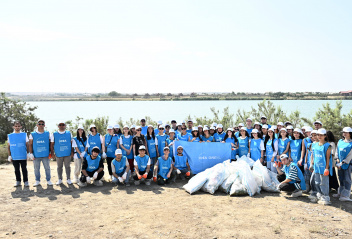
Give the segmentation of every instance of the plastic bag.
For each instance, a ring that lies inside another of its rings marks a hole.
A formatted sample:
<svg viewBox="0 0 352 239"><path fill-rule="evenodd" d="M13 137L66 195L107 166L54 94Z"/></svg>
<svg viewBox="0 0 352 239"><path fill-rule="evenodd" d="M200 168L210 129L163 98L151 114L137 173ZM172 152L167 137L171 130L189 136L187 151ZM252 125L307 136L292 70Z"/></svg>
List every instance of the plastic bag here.
<svg viewBox="0 0 352 239"><path fill-rule="evenodd" d="M247 163L251 168L255 162L253 159L246 157L248 156L243 155L243 156L237 159L237 162L243 161Z"/></svg>
<svg viewBox="0 0 352 239"><path fill-rule="evenodd" d="M218 188L223 182L225 178L225 176L227 176L225 164L221 163L222 164L218 164L213 167L212 168L212 172L209 174L208 179L204 185L201 187L202 191L207 192L213 195Z"/></svg>
<svg viewBox="0 0 352 239"><path fill-rule="evenodd" d="M208 169L206 169L206 170L200 173L199 173L190 179L187 184L182 187L187 191L187 192L191 194L197 191L205 184L208 179L209 172L210 174L212 170L211 170L212 168Z"/></svg>
<svg viewBox="0 0 352 239"><path fill-rule="evenodd" d="M231 187L230 194L232 196L236 196L247 195L247 192L248 194L246 187L240 182L242 181L240 177L237 177L233 183Z"/></svg>
<svg viewBox="0 0 352 239"><path fill-rule="evenodd" d="M235 180L239 175L238 174L237 162L233 162L228 164L226 162L225 165L226 169L228 172L229 176L225 178L223 182L220 186L219 189L224 192L227 193L229 193L231 188L231 186Z"/></svg>
<svg viewBox="0 0 352 239"><path fill-rule="evenodd" d="M275 186L276 189L277 187L280 183L277 178L277 173L273 172L269 170L268 169L268 173L272 181Z"/></svg>
<svg viewBox="0 0 352 239"><path fill-rule="evenodd" d="M270 192L278 192L276 183L274 183L269 174L269 170L258 161L253 165L253 170L252 170L254 174L259 175L259 176L261 179L261 186L263 190Z"/></svg>
<svg viewBox="0 0 352 239"><path fill-rule="evenodd" d="M249 165L244 161L238 161L237 164L239 168L239 174L242 180L242 184L244 185L247 190L249 196L254 196L256 192L257 194L259 190L259 188L254 178Z"/></svg>

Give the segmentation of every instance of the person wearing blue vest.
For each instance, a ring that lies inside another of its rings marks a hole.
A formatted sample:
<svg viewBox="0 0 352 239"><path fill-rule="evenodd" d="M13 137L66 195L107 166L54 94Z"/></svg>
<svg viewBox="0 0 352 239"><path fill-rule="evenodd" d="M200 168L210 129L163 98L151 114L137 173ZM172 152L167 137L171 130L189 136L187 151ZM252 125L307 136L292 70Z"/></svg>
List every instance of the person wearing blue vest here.
<svg viewBox="0 0 352 239"><path fill-rule="evenodd" d="M290 147L290 140L288 137L288 136L287 132L285 128L281 128L279 132L278 143L278 151L276 163L281 167L280 155L285 154L287 155L289 151Z"/></svg>
<svg viewBox="0 0 352 239"><path fill-rule="evenodd" d="M302 131L305 138L302 141L302 148L301 157L298 163L298 165L303 166L304 172L308 169L307 168L305 165L305 161L307 148L307 144L312 142L310 137L312 129L311 127L307 126L303 127L302 127L301 131ZM302 129L304 129L304 133L303 131Z"/></svg>
<svg viewBox="0 0 352 239"><path fill-rule="evenodd" d="M169 124L165 124L165 129L164 133L169 136L170 130L171 128Z"/></svg>
<svg viewBox="0 0 352 239"><path fill-rule="evenodd" d="M264 143L265 153L266 165L269 170L276 173L278 172L274 166L275 161L278 149L278 141L275 137L273 128L270 128L268 131L267 135L265 136Z"/></svg>
<svg viewBox="0 0 352 239"><path fill-rule="evenodd" d="M191 134L192 133L193 123L193 122L190 118L187 122L188 129L187 130L186 129L187 133Z"/></svg>
<svg viewBox="0 0 352 239"><path fill-rule="evenodd" d="M279 191L292 192L291 197L297 197L302 196L302 190L306 190L304 177L301 171L298 167L296 163L290 161L287 155L283 153L280 157L280 159L283 164L284 165L282 169L281 169L276 165L278 173L277 178L280 183L278 186Z"/></svg>
<svg viewBox="0 0 352 239"><path fill-rule="evenodd" d="M235 137L234 133L232 128L228 128L226 132L226 134L222 142L223 143L230 143L231 145L231 161L235 161L237 160L236 157L238 153L238 141L237 137Z"/></svg>
<svg viewBox="0 0 352 239"><path fill-rule="evenodd" d="M191 134L187 132L187 127L182 125L181 128L181 132L182 133L178 134L177 140L184 141L190 141L191 139Z"/></svg>
<svg viewBox="0 0 352 239"><path fill-rule="evenodd" d="M112 170L111 163L112 161L115 157L115 152L119 147L119 136L115 134L114 135L113 126L109 125L108 127L107 125L107 133L104 137L105 146L106 152L106 160L108 167L109 176L109 180L112 180L113 171Z"/></svg>
<svg viewBox="0 0 352 239"><path fill-rule="evenodd" d="M216 133L214 135L214 141L216 142L220 142L224 141L224 138L226 134L223 129L223 125L222 124L218 124L216 128Z"/></svg>
<svg viewBox="0 0 352 239"><path fill-rule="evenodd" d="M10 134L8 134L8 140L7 138L8 146L8 161L12 163L14 167L15 171L16 180L15 187L20 186L21 186L21 175L20 168L22 171L23 180L25 187L29 187L28 179L27 162L27 158L29 158L29 155L27 155L28 141L29 141L26 133L20 131L22 127L20 121L15 121L13 127L14 128L14 132Z"/></svg>
<svg viewBox="0 0 352 239"><path fill-rule="evenodd" d="M169 136L164 133L164 127L165 126L161 125L159 127L159 132L156 136L157 142L156 140L157 148L157 153L158 157L162 156L163 154L163 149L166 145L166 140Z"/></svg>
<svg viewBox="0 0 352 239"><path fill-rule="evenodd" d="M174 130L176 134L177 128L177 121L175 120L171 120L171 128L174 129Z"/></svg>
<svg viewBox="0 0 352 239"><path fill-rule="evenodd" d="M71 185L72 183L70 178L71 170L70 165L71 159L73 155L72 144L72 139L73 141L72 135L70 131L66 131L66 125L64 121L60 121L58 125L58 131L54 132L51 136L51 152L54 153L54 157L56 158L57 162L57 166L58 180L56 184L56 185L60 185L64 182L62 182L63 176L62 178L63 170L63 164L65 167L66 174L67 180L67 184Z"/></svg>
<svg viewBox="0 0 352 239"><path fill-rule="evenodd" d="M302 132L299 128L295 128L293 131L293 133L290 142L289 159L293 161L295 163L299 165L301 171L304 172L304 168L300 167L304 165L302 165L298 163L300 160L302 155L303 148L304 146L302 142L303 142L304 137Z"/></svg>
<svg viewBox="0 0 352 239"><path fill-rule="evenodd" d="M352 201L350 197L351 193L351 178L352 164L351 166L352 160L352 127L343 127L343 139L340 139L337 146L337 151L336 156L337 162L336 166L338 167L338 175L340 183L340 187L338 189L338 193L332 196L339 198L340 201L348 201L348 202Z"/></svg>
<svg viewBox="0 0 352 239"><path fill-rule="evenodd" d="M166 140L166 142L165 146L169 148L169 158L170 156L173 160L174 158L174 152L173 148L174 142L176 138L175 137L175 131L172 129L171 128L169 132L169 136Z"/></svg>
<svg viewBox="0 0 352 239"><path fill-rule="evenodd" d="M191 138L190 142L200 142L202 141L200 137L199 131L199 127L193 127L192 134L191 133Z"/></svg>
<svg viewBox="0 0 352 239"><path fill-rule="evenodd" d="M154 133L154 129L152 125L150 125L149 124L146 138L147 144L147 153L151 160L151 170L153 171L155 163L156 163L157 159L157 147L158 143Z"/></svg>
<svg viewBox="0 0 352 239"><path fill-rule="evenodd" d="M263 139L259 137L261 136L258 130L257 129L253 129L251 135L249 150L250 152L250 158L254 160L255 161L260 160L261 163L263 163L264 159L264 149L265 151L264 143Z"/></svg>
<svg viewBox="0 0 352 239"><path fill-rule="evenodd" d="M133 146L132 139L133 141L133 136L132 136L128 126L126 124L123 128L123 135L120 137L119 142L119 146L122 150L122 155L127 157L130 167L132 173L134 171L134 167L132 167L134 160Z"/></svg>
<svg viewBox="0 0 352 239"><path fill-rule="evenodd" d="M240 136L236 139L238 139L238 143L239 147L238 152L239 157L245 156L249 157L250 156L249 151L249 135L247 129L245 127L241 127L240 132Z"/></svg>
<svg viewBox="0 0 352 239"><path fill-rule="evenodd" d="M93 123L89 128L91 132L91 135L90 133L87 140L86 151L89 153L87 154L91 154L91 150L95 147L98 147L101 153L100 156L102 156L103 159L106 159L107 156L105 152L105 145L104 138L97 132L97 128Z"/></svg>
<svg viewBox="0 0 352 239"><path fill-rule="evenodd" d="M183 148L180 144L177 148L177 155L176 153L175 158L172 175L173 181L174 183L178 175L179 175L183 181L191 176L191 172L190 165L189 166L187 155L183 154Z"/></svg>
<svg viewBox="0 0 352 239"><path fill-rule="evenodd" d="M317 131L319 142L313 145L313 153L311 161L310 170L314 173L315 185L316 191L311 192L310 198L312 202L317 202L324 205L331 204L329 194L329 174L332 175L332 160L331 147L329 143L327 142L326 131L323 127Z"/></svg>
<svg viewBox="0 0 352 239"><path fill-rule="evenodd" d="M240 131L243 126L244 128L244 124L243 123L239 123L238 126L239 127L233 127L238 129L237 130L237 131L234 129L235 135L237 138L240 136Z"/></svg>
<svg viewBox="0 0 352 239"><path fill-rule="evenodd" d="M288 125L286 128L288 134L288 138L291 140L293 135L293 131L294 129L292 125Z"/></svg>
<svg viewBox="0 0 352 239"><path fill-rule="evenodd" d="M157 126L154 130L154 134L157 135L159 132L159 126L163 124L161 120L157 121Z"/></svg>
<svg viewBox="0 0 352 239"><path fill-rule="evenodd" d="M247 118L246 121L246 129L249 135L251 135L252 129L253 131L252 123L252 119L251 118Z"/></svg>
<svg viewBox="0 0 352 239"><path fill-rule="evenodd" d="M87 141L87 137L86 136L85 131L82 125L79 125L77 129L76 135L77 136L73 138L72 145L72 149L73 147L75 152L74 155L74 163L75 167L74 172L74 176L73 183L78 183L79 181L79 176L81 172L82 163L84 158L86 154L85 150Z"/></svg>
<svg viewBox="0 0 352 239"><path fill-rule="evenodd" d="M211 137L210 132L208 127L204 127L203 131L204 133L205 134L201 136L201 140L204 142L214 142L214 136L212 136Z"/></svg>
<svg viewBox="0 0 352 239"><path fill-rule="evenodd" d="M90 155L86 155L88 156L83 160L82 167L82 173L78 186L83 187L87 186L87 182L89 185L93 180L95 185L98 186L103 186L103 182L101 180L104 175L104 165L103 160L100 155L99 157L100 151L100 150L96 145L92 150Z"/></svg>
<svg viewBox="0 0 352 239"><path fill-rule="evenodd" d="M151 180L153 176L153 172L150 169L151 161L148 155L146 155L146 149L144 145L143 145L139 147L139 155L135 157L134 161L135 173L134 177L133 177L135 181L134 182L135 185L139 185L141 181L145 181L145 184L149 186L151 184Z"/></svg>
<svg viewBox="0 0 352 239"><path fill-rule="evenodd" d="M267 117L265 116L261 116L261 124L263 125L267 125L268 127L269 130L271 127L271 125L267 123Z"/></svg>
<svg viewBox="0 0 352 239"><path fill-rule="evenodd" d="M142 133L145 137L147 134L148 126L146 124L146 119L144 118L143 117L140 121L141 127L140 125L141 129L141 135Z"/></svg>
<svg viewBox="0 0 352 239"><path fill-rule="evenodd" d="M129 181L130 176L131 174L129 162L128 163L127 157L122 155L122 150L120 149L116 149L115 154L115 158L112 162L111 165L113 173L112 182L117 184L118 182L125 185L126 186L130 186Z"/></svg>
<svg viewBox="0 0 352 239"><path fill-rule="evenodd" d="M29 135L29 151L33 156L33 160L35 179L35 183L32 185L35 187L40 185L40 166L42 161L45 171L46 178L47 182L47 185L52 186L51 178L50 159L49 157L50 153L50 133L44 129L45 125L45 121L40 119L37 123L37 129Z"/></svg>
<svg viewBox="0 0 352 239"><path fill-rule="evenodd" d="M311 159L312 159L314 144L318 144L317 130L312 130L310 136L310 141L311 142L307 143L306 156L304 163L304 170L305 168L304 175L306 183L306 188L307 192L311 191L317 191L315 188L315 183L314 174L309 170L310 166ZM315 198L315 197L316 196L312 197Z"/></svg>
<svg viewBox="0 0 352 239"><path fill-rule="evenodd" d="M278 122L276 128L277 129L276 138L280 138L279 137L281 133L281 129L285 127L284 126L283 122Z"/></svg>
<svg viewBox="0 0 352 239"><path fill-rule="evenodd" d="M267 126L269 125L264 124L266 125L262 125L261 130L262 134L262 138L265 139L266 135L267 137L269 127Z"/></svg>
<svg viewBox="0 0 352 239"><path fill-rule="evenodd" d="M122 134L122 132L120 128L119 124L115 124L113 127L114 134L118 136L118 138L120 138Z"/></svg>
<svg viewBox="0 0 352 239"><path fill-rule="evenodd" d="M159 185L163 185L168 184L170 183L171 175L173 168L173 161L169 154L170 151L168 147L164 147L163 152L164 150L163 156L159 157L156 163L154 170L154 175L153 179L155 183L157 181L158 186Z"/></svg>

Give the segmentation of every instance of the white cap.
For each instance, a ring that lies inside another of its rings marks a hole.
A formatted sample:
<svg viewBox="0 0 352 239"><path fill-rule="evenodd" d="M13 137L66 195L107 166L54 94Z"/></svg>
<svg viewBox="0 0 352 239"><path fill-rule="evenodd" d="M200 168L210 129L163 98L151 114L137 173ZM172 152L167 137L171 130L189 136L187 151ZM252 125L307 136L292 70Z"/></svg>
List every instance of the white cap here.
<svg viewBox="0 0 352 239"><path fill-rule="evenodd" d="M288 158L287 154L283 154L280 156L280 160L285 159L283 158Z"/></svg>
<svg viewBox="0 0 352 239"><path fill-rule="evenodd" d="M182 126L182 123L177 123L177 126Z"/></svg>
<svg viewBox="0 0 352 239"><path fill-rule="evenodd" d="M116 124L112 127L116 129L121 127L119 125L119 124Z"/></svg>
<svg viewBox="0 0 352 239"><path fill-rule="evenodd" d="M133 124L133 126L132 124L130 128L135 128L137 127Z"/></svg>
<svg viewBox="0 0 352 239"><path fill-rule="evenodd" d="M243 123L239 123L238 126L239 127L244 127L244 124Z"/></svg>
<svg viewBox="0 0 352 239"><path fill-rule="evenodd" d="M202 125L198 125L198 128L203 128L203 126Z"/></svg>
<svg viewBox="0 0 352 239"><path fill-rule="evenodd" d="M218 124L216 127L216 129L221 128L223 128L223 125L222 124Z"/></svg>
<svg viewBox="0 0 352 239"><path fill-rule="evenodd" d="M194 122L190 119L189 118L187 122Z"/></svg>
<svg viewBox="0 0 352 239"><path fill-rule="evenodd" d="M264 116L261 116L261 120L263 118L267 119L266 116L262 115Z"/></svg>
<svg viewBox="0 0 352 239"><path fill-rule="evenodd" d="M323 128L319 129L317 132L317 134L320 134L325 135L326 134L326 130Z"/></svg>
<svg viewBox="0 0 352 239"><path fill-rule="evenodd" d="M277 126L276 125L272 125L271 128L275 130L277 129Z"/></svg>
<svg viewBox="0 0 352 239"><path fill-rule="evenodd" d="M135 129L137 130L142 128L140 126L136 126Z"/></svg>
<svg viewBox="0 0 352 239"><path fill-rule="evenodd" d="M165 128L164 125L160 124L162 125L159 125L158 129L163 128Z"/></svg>
<svg viewBox="0 0 352 239"><path fill-rule="evenodd" d="M209 128L205 126L203 130L204 131L208 130L209 132Z"/></svg>
<svg viewBox="0 0 352 239"><path fill-rule="evenodd" d="M294 129L292 125L289 125L285 128L288 129Z"/></svg>
<svg viewBox="0 0 352 239"><path fill-rule="evenodd" d="M62 120L57 123L60 124L62 123L66 125L65 121ZM39 122L39 121L38 120L38 122Z"/></svg>
<svg viewBox="0 0 352 239"><path fill-rule="evenodd" d="M177 148L177 149L182 148L183 150L183 146L179 145Z"/></svg>
<svg viewBox="0 0 352 239"><path fill-rule="evenodd" d="M165 146L163 150L170 150L169 147L166 146L166 148Z"/></svg>
<svg viewBox="0 0 352 239"><path fill-rule="evenodd" d="M311 134L317 134L319 132L317 130L313 130L312 129Z"/></svg>
<svg viewBox="0 0 352 239"><path fill-rule="evenodd" d="M162 124L162 122L160 119L158 122L157 120L157 124L160 124L158 125Z"/></svg>
<svg viewBox="0 0 352 239"><path fill-rule="evenodd" d="M293 132L297 132L302 134L304 133L300 130L302 129L296 128L295 128Z"/></svg>
<svg viewBox="0 0 352 239"><path fill-rule="evenodd" d="M258 133L259 131L257 129L253 129L251 133Z"/></svg>
<svg viewBox="0 0 352 239"><path fill-rule="evenodd" d="M283 122L278 122L277 125L284 126Z"/></svg>
<svg viewBox="0 0 352 239"><path fill-rule="evenodd" d="M84 131L83 125L79 125L77 129L78 130L79 129L83 129Z"/></svg>
<svg viewBox="0 0 352 239"><path fill-rule="evenodd" d="M153 125L148 125L148 129L150 127L154 129Z"/></svg>
<svg viewBox="0 0 352 239"><path fill-rule="evenodd" d="M274 132L276 130L272 127L269 129L267 130L270 131Z"/></svg>
<svg viewBox="0 0 352 239"><path fill-rule="evenodd" d="M317 120L313 123L315 124L319 124L323 125L321 121Z"/></svg>
<svg viewBox="0 0 352 239"><path fill-rule="evenodd" d="M194 127L193 126L192 131L198 131L198 127Z"/></svg>
<svg viewBox="0 0 352 239"><path fill-rule="evenodd" d="M240 132L242 130L247 131L247 128L245 127L241 127Z"/></svg>
<svg viewBox="0 0 352 239"><path fill-rule="evenodd" d="M144 145L143 145L139 147L139 150L145 150L146 149Z"/></svg>
<svg viewBox="0 0 352 239"><path fill-rule="evenodd" d="M286 128L281 128L280 131L284 131L287 132Z"/></svg>
<svg viewBox="0 0 352 239"><path fill-rule="evenodd" d="M123 128L128 128L129 130L129 126L128 125L124 125Z"/></svg>
<svg viewBox="0 0 352 239"><path fill-rule="evenodd" d="M182 123L183 124L187 123L183 120Z"/></svg>
<svg viewBox="0 0 352 239"><path fill-rule="evenodd" d="M210 125L216 127L217 125L218 124L214 122Z"/></svg>
<svg viewBox="0 0 352 239"><path fill-rule="evenodd" d="M208 125L204 125L204 129L206 127L208 127Z"/></svg>
<svg viewBox="0 0 352 239"><path fill-rule="evenodd" d="M122 154L122 150L120 149L116 149L115 151L115 155Z"/></svg>
<svg viewBox="0 0 352 239"><path fill-rule="evenodd" d="M165 127L169 126L170 128L170 125L169 124L165 124Z"/></svg>
<svg viewBox="0 0 352 239"><path fill-rule="evenodd" d="M113 126L112 125L108 125L107 127L108 131L109 129L113 129Z"/></svg>
<svg viewBox="0 0 352 239"><path fill-rule="evenodd" d="M247 118L246 121L252 121L252 119L251 118Z"/></svg>
<svg viewBox="0 0 352 239"><path fill-rule="evenodd" d="M343 132L351 133L352 132L352 128L350 127L344 127L343 130Z"/></svg>
<svg viewBox="0 0 352 239"><path fill-rule="evenodd" d="M175 133L174 129L170 129L169 132L170 133Z"/></svg>
<svg viewBox="0 0 352 239"><path fill-rule="evenodd" d="M89 127L90 131L92 129L90 128L95 128L97 127L93 124L92 123Z"/></svg>
<svg viewBox="0 0 352 239"><path fill-rule="evenodd" d="M265 123L262 127L262 129L268 129L268 125L266 124Z"/></svg>
<svg viewBox="0 0 352 239"><path fill-rule="evenodd" d="M227 131L229 131L233 132L233 129L232 128L228 128Z"/></svg>
<svg viewBox="0 0 352 239"><path fill-rule="evenodd" d="M254 124L255 125L260 125L260 123L256 121Z"/></svg>
<svg viewBox="0 0 352 239"><path fill-rule="evenodd" d="M211 129L209 130L213 130L217 129L213 126L209 128Z"/></svg>
<svg viewBox="0 0 352 239"><path fill-rule="evenodd" d="M312 132L313 130L313 128L309 126L306 126L305 129L306 132Z"/></svg>

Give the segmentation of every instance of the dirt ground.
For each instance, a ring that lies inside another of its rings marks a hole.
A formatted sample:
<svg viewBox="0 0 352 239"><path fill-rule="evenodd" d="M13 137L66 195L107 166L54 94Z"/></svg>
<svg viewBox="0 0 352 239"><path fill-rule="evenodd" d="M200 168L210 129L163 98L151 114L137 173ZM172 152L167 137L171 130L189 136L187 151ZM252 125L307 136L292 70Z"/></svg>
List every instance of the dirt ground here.
<svg viewBox="0 0 352 239"><path fill-rule="evenodd" d="M127 187L122 185L117 187L105 181L103 187L98 187L91 185L80 190L77 185L47 186L42 168L42 187L33 188L34 178L33 163L28 161L29 181L31 185L29 188L13 187L15 180L14 170L11 164L0 165L0 171L3 178L0 184L0 238L155 238L325 238L329 237L346 238L352 238L352 203L342 202L332 198L332 205L326 206L310 203L306 196L297 199L293 199L283 194L264 192L260 195L253 196L231 197L219 191L214 195L200 192L190 196L182 187L186 182L181 180L167 186L161 187L154 183L150 186L143 185ZM56 162L51 162L52 180L54 184L57 179Z"/></svg>

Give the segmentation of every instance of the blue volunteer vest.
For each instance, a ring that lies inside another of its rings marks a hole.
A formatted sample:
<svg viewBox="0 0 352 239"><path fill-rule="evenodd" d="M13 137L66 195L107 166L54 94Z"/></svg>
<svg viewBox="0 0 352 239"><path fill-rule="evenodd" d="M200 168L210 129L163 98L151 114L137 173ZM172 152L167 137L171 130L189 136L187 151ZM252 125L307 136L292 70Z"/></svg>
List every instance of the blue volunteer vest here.
<svg viewBox="0 0 352 239"><path fill-rule="evenodd" d="M258 138L260 139L251 139L250 146L250 150L251 160L252 158L255 162L256 161L261 158L261 152L260 145L262 141L262 139Z"/></svg>
<svg viewBox="0 0 352 239"><path fill-rule="evenodd" d="M144 126L142 127L141 125L141 134L144 134L142 135L147 136L147 132L148 126Z"/></svg>
<svg viewBox="0 0 352 239"><path fill-rule="evenodd" d="M127 138L123 135L121 136L122 140L122 145L128 150L129 150L132 144L132 141L133 139L131 135L129 138ZM131 151L129 155L128 156L126 151L127 150L125 150L120 147L122 151L122 155L127 157L128 159L132 159L133 157L133 149L131 149Z"/></svg>
<svg viewBox="0 0 352 239"><path fill-rule="evenodd" d="M175 156L175 163L174 165L177 169L182 170L187 169L187 156L183 154L182 156L176 155Z"/></svg>
<svg viewBox="0 0 352 239"><path fill-rule="evenodd" d="M338 143L337 148L338 157L340 160L340 162L345 159L350 152L352 147L352 142L348 142L348 143L341 139L340 139ZM341 168L345 170L348 169L349 165L347 164L342 164Z"/></svg>
<svg viewBox="0 0 352 239"><path fill-rule="evenodd" d="M247 131L250 136L251 136L251 131L252 133L253 128L249 128L251 129L247 128Z"/></svg>
<svg viewBox="0 0 352 239"><path fill-rule="evenodd" d="M126 164L126 158L127 160L126 156L122 156L121 160L119 161L116 160L116 157L112 162L113 166L114 164L115 169L115 173L120 177L125 173L127 167Z"/></svg>
<svg viewBox="0 0 352 239"><path fill-rule="evenodd" d="M65 131L65 133L61 134L56 131L53 135L54 135L54 147L55 155L58 157L63 157L70 156L71 154L71 134L69 131Z"/></svg>
<svg viewBox="0 0 352 239"><path fill-rule="evenodd" d="M192 132L192 129L188 129L185 131L189 134L193 133Z"/></svg>
<svg viewBox="0 0 352 239"><path fill-rule="evenodd" d="M33 154L35 158L48 157L49 155L50 139L50 135L48 131L46 131L40 134L36 132L32 132L31 134L33 138Z"/></svg>
<svg viewBox="0 0 352 239"><path fill-rule="evenodd" d="M239 157L242 157L244 155L246 156L248 154L249 150L249 145L248 147L249 142L249 138L247 136L245 139L241 139L241 137L238 138L239 148L239 153L238 151Z"/></svg>
<svg viewBox="0 0 352 239"><path fill-rule="evenodd" d="M325 144L320 146L319 143L315 143L317 144L313 144L313 149L314 163L313 168L314 166L314 171L315 173L324 174L324 172L326 165L326 153L330 145L329 143L325 143ZM330 175L333 175L332 168L332 153L330 156L329 163L329 167Z"/></svg>
<svg viewBox="0 0 352 239"><path fill-rule="evenodd" d="M105 137L105 144L107 157L114 158L115 156L115 152L117 148L118 136L119 135L113 134L115 135L106 134Z"/></svg>
<svg viewBox="0 0 352 239"><path fill-rule="evenodd" d="M157 157L156 147L155 142L155 137L154 140L151 136L151 139L147 140L149 139L146 139L147 143L148 150L149 156L150 158L154 158Z"/></svg>
<svg viewBox="0 0 352 239"><path fill-rule="evenodd" d="M277 139L272 140L270 139L269 139L266 144L266 161L271 161L271 160L273 156L274 151L272 147L272 144L276 142Z"/></svg>
<svg viewBox="0 0 352 239"><path fill-rule="evenodd" d="M224 138L226 134L225 132L220 133L222 134L215 133L213 137L214 137L215 141L216 142L220 142L224 141Z"/></svg>
<svg viewBox="0 0 352 239"><path fill-rule="evenodd" d="M214 138L213 136L209 136L207 139L203 134L202 136L199 137L201 137L202 141L207 142L209 140L211 142L213 142Z"/></svg>
<svg viewBox="0 0 352 239"><path fill-rule="evenodd" d="M236 133L235 131L235 135L238 139L239 137L239 131L237 131Z"/></svg>
<svg viewBox="0 0 352 239"><path fill-rule="evenodd" d="M164 154L164 152L163 151L166 144L166 140L168 137L169 136L165 134L163 135L158 135L160 134L156 135L157 140L158 142L158 146L159 156L163 156Z"/></svg>
<svg viewBox="0 0 352 239"><path fill-rule="evenodd" d="M193 136L189 133L184 134L186 135L179 134L177 139L181 141L188 141L190 137L191 139L192 137Z"/></svg>
<svg viewBox="0 0 352 239"><path fill-rule="evenodd" d="M237 148L236 150L232 145L231 148L231 159L236 159L237 152ZM231 143L236 144L235 139L233 138L228 138L224 141L227 143Z"/></svg>
<svg viewBox="0 0 352 239"><path fill-rule="evenodd" d="M278 142L278 151L279 155L283 154L284 150L285 151L288 144L288 142L289 142L291 141L287 138L284 140L283 141L281 137Z"/></svg>
<svg viewBox="0 0 352 239"><path fill-rule="evenodd" d="M308 155L307 164L309 168L310 166L310 165L313 153L313 148L314 148L313 146L317 143L315 142L311 142L310 144L309 142L307 147L309 148L310 146L310 150L308 150Z"/></svg>
<svg viewBox="0 0 352 239"><path fill-rule="evenodd" d="M294 163L296 163L300 160L301 156L302 146L302 139L298 139L296 140L291 140L290 143L290 147L291 157Z"/></svg>
<svg viewBox="0 0 352 239"><path fill-rule="evenodd" d="M136 161L138 166L138 170L141 172L142 172L146 171L148 160L149 162L149 156L147 155L143 156L145 157L140 157L138 154L138 157L137 155L135 159Z"/></svg>
<svg viewBox="0 0 352 239"><path fill-rule="evenodd" d="M165 179L168 179L167 175L169 172L171 167L172 161L171 157L168 157L167 160L162 159L165 157L159 157L158 160L158 175L159 175Z"/></svg>
<svg viewBox="0 0 352 239"><path fill-rule="evenodd" d="M306 157L306 154L308 146L308 144L312 142L312 140L308 137L303 140L305 149L305 153L304 153L303 158L305 161Z"/></svg>
<svg viewBox="0 0 352 239"><path fill-rule="evenodd" d="M86 170L86 171L93 172L97 170L98 170L100 161L101 159L101 157L99 156L95 159L93 160L91 157L91 155L88 155L86 158L88 165L88 166Z"/></svg>
<svg viewBox="0 0 352 239"><path fill-rule="evenodd" d="M172 159L173 155L173 146L169 146L170 152L169 155L169 157L171 157ZM169 144L175 141L175 139L171 140L170 138L167 138L166 141L168 145L171 145Z"/></svg>
<svg viewBox="0 0 352 239"><path fill-rule="evenodd" d="M26 160L27 158L26 136L26 133L22 132L18 133L12 133L8 135L8 136L10 143L10 147L11 155L13 160Z"/></svg>
<svg viewBox="0 0 352 239"><path fill-rule="evenodd" d="M82 137L81 140L77 140L79 139L76 137L74 137L74 139L76 143L78 148L81 153L85 151L86 144L87 140L85 141L84 142ZM80 158L80 154L79 156L78 152L76 152L77 157Z"/></svg>
<svg viewBox="0 0 352 239"><path fill-rule="evenodd" d="M100 154L98 155L101 155L102 143L100 139L100 135L98 132L95 136L91 135L89 135L88 140L89 147L88 150L89 154L91 154L94 147L98 147L100 150Z"/></svg>
<svg viewBox="0 0 352 239"><path fill-rule="evenodd" d="M297 165L297 164L292 162L289 166L284 165L283 170L286 176L286 179L289 178L290 174L290 167L296 167L298 175L298 177L300 180L300 184L301 190L306 190L305 180L302 172ZM288 183L292 184L297 183L297 181L293 180Z"/></svg>
<svg viewBox="0 0 352 239"><path fill-rule="evenodd" d="M201 141L199 137L193 137L192 135L191 139L195 138L196 139L192 142L200 142Z"/></svg>

